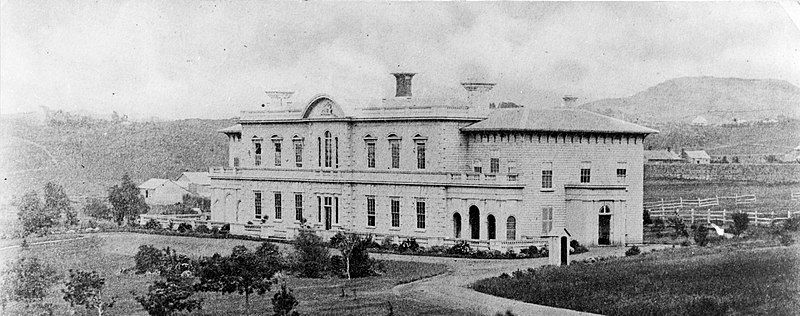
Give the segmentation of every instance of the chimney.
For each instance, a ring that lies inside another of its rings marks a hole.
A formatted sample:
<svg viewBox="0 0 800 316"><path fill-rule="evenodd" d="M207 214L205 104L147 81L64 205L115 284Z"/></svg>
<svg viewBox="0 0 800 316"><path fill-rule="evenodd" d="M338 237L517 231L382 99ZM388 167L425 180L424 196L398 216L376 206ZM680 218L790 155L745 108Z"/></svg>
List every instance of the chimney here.
<svg viewBox="0 0 800 316"><path fill-rule="evenodd" d="M265 92L272 100L276 100L278 108L282 109L286 106L291 104L291 102L287 101L283 101L290 98L291 98L294 93L293 91L265 91Z"/></svg>
<svg viewBox="0 0 800 316"><path fill-rule="evenodd" d="M496 84L488 82L475 78L469 78L462 82L461 83L462 87L468 92L468 98L467 102L471 112L478 114L487 114L486 110L493 109L501 107L501 104L490 103L488 92L491 91Z"/></svg>
<svg viewBox="0 0 800 316"><path fill-rule="evenodd" d="M575 104L578 99L579 98L574 96L568 95L566 95L562 97L563 102L562 103L562 107L566 108L570 108L575 106Z"/></svg>
<svg viewBox="0 0 800 316"><path fill-rule="evenodd" d="M412 97L412 82L411 84L412 77L417 73L410 73L402 72L400 73L392 73L396 79L396 97Z"/></svg>

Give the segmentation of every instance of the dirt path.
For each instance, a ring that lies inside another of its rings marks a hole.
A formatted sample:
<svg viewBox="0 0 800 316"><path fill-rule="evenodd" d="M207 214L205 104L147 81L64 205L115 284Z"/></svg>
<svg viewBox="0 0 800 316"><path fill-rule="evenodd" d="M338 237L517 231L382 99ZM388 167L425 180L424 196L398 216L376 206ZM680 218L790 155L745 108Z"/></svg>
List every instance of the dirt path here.
<svg viewBox="0 0 800 316"><path fill-rule="evenodd" d="M494 315L499 312L511 311L517 315L591 315L587 313L533 304L494 296L478 292L468 288L471 284L479 280L529 268L536 268L547 264L548 258L502 260L498 259L485 259L481 260L473 259L434 257L413 256L386 254L373 254L375 258L385 260L424 262L446 264L450 270L443 274L409 283L395 286L392 290L397 296L427 303L434 305L463 311L472 314ZM622 256L627 248L621 247L603 247L601 248L592 248L590 252L573 256L577 260L592 257ZM665 247L649 245L641 247L643 251Z"/></svg>

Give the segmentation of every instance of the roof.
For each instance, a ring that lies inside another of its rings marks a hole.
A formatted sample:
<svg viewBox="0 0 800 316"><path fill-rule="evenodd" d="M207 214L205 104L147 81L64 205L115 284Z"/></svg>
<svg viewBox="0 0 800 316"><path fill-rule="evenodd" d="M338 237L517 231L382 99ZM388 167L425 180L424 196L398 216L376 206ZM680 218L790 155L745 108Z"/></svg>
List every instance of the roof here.
<svg viewBox="0 0 800 316"><path fill-rule="evenodd" d="M238 133L240 134L242 130L242 126L241 124L238 124L217 130L218 131L216 132L229 134L234 133Z"/></svg>
<svg viewBox="0 0 800 316"><path fill-rule="evenodd" d="M180 178L184 178L189 181L187 182L198 184L208 185L210 184L210 180L209 173L207 172L184 172Z"/></svg>
<svg viewBox="0 0 800 316"><path fill-rule="evenodd" d="M676 153L666 150L644 150L644 158L647 160L653 161L657 160L662 161L679 160L683 159Z"/></svg>
<svg viewBox="0 0 800 316"><path fill-rule="evenodd" d="M710 159L711 157L703 150L699 150L695 151L684 151L686 155L686 157L696 159Z"/></svg>
<svg viewBox="0 0 800 316"><path fill-rule="evenodd" d="M460 129L464 131L543 131L576 132L621 133L642 134L659 133L656 130L607 116L579 109L543 109L521 108L512 108L508 109L494 109L487 119Z"/></svg>
<svg viewBox="0 0 800 316"><path fill-rule="evenodd" d="M171 181L168 179L167 179L152 178L140 184L138 187L144 189L155 189L155 188L163 186L166 182Z"/></svg>

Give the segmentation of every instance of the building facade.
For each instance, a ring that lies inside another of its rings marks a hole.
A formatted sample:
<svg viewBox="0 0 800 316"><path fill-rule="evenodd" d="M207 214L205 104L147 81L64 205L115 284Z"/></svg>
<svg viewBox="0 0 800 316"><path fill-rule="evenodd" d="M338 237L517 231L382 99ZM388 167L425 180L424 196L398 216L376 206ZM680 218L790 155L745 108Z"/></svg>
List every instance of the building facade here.
<svg viewBox="0 0 800 316"><path fill-rule="evenodd" d="M469 95L465 100L416 98L411 96L411 74L396 74L398 86L397 97L343 106L342 101L326 95L318 95L294 108L290 106L270 111L244 111L237 125L221 130L229 139L229 159L227 167L211 168L212 222L232 224L230 232L291 239L302 225L311 226L326 237L340 231L370 234L379 238L414 238L423 245L447 245L464 239L477 247L495 249L517 249L545 242L541 237L556 229L566 229L582 244L621 244L642 242L643 139L654 130L598 114L570 108L543 110L521 107L505 108L491 105L480 95L492 85L477 83L464 83Z"/></svg>

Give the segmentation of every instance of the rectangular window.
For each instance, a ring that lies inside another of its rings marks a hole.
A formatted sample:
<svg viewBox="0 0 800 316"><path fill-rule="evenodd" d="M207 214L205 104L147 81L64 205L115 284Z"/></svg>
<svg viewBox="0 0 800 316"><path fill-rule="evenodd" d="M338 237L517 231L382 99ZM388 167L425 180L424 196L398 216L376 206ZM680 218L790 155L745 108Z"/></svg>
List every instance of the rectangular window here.
<svg viewBox="0 0 800 316"><path fill-rule="evenodd" d="M322 198L320 196L316 196L318 197L318 222L321 223L322 221L321 212L322 214Z"/></svg>
<svg viewBox="0 0 800 316"><path fill-rule="evenodd" d="M255 142L257 143L254 143L255 148L254 151L254 165L256 166L260 166L261 164L261 157L262 147L260 142Z"/></svg>
<svg viewBox="0 0 800 316"><path fill-rule="evenodd" d="M324 201L324 205L325 221L326 229L329 224L331 224L333 214L332 199L331 197L327 196L323 199Z"/></svg>
<svg viewBox="0 0 800 316"><path fill-rule="evenodd" d="M303 195L300 193L296 193L295 196L295 204L296 214L295 219L298 221L303 221Z"/></svg>
<svg viewBox="0 0 800 316"><path fill-rule="evenodd" d="M477 173L481 173L482 171L482 164L480 160L475 160L473 163L473 171Z"/></svg>
<svg viewBox="0 0 800 316"><path fill-rule="evenodd" d="M509 160L507 166L508 173L512 174L516 173L516 162L513 160Z"/></svg>
<svg viewBox="0 0 800 316"><path fill-rule="evenodd" d="M551 189L553 188L553 184L552 180L553 178L553 174L552 170L542 170L542 189Z"/></svg>
<svg viewBox="0 0 800 316"><path fill-rule="evenodd" d="M627 169L617 169L616 172L617 178L623 179L626 178L627 174Z"/></svg>
<svg viewBox="0 0 800 316"><path fill-rule="evenodd" d="M397 199L392 199L391 202L391 223L392 227L399 227L400 225L400 201Z"/></svg>
<svg viewBox="0 0 800 316"><path fill-rule="evenodd" d="M338 137L335 137L335 168L339 168L339 142Z"/></svg>
<svg viewBox="0 0 800 316"><path fill-rule="evenodd" d="M542 210L542 234L546 234L550 232L552 230L553 224L553 208L551 207L544 207Z"/></svg>
<svg viewBox="0 0 800 316"><path fill-rule="evenodd" d="M322 138L318 137L318 167L322 167L322 163L321 146L321 139Z"/></svg>
<svg viewBox="0 0 800 316"><path fill-rule="evenodd" d="M302 167L303 165L303 142L301 141L295 141L294 143L295 153L295 157L296 167Z"/></svg>
<svg viewBox="0 0 800 316"><path fill-rule="evenodd" d="M499 173L500 168L499 167L499 158L490 158L490 173Z"/></svg>
<svg viewBox="0 0 800 316"><path fill-rule="evenodd" d="M240 161L239 157L234 157L233 160L233 166L234 168L238 168L240 165Z"/></svg>
<svg viewBox="0 0 800 316"><path fill-rule="evenodd" d="M282 219L282 209L281 196L281 192L274 192L275 215L275 219L278 220Z"/></svg>
<svg viewBox="0 0 800 316"><path fill-rule="evenodd" d="M583 183L589 183L590 181L590 170L592 169L586 168L582 168L580 171L580 182Z"/></svg>
<svg viewBox="0 0 800 316"><path fill-rule="evenodd" d="M421 142L417 144L417 168L420 169L425 169L426 167L426 155L425 157L426 151L425 153L426 148L426 144Z"/></svg>
<svg viewBox="0 0 800 316"><path fill-rule="evenodd" d="M373 142L368 142L367 144L366 142L367 156L367 167L370 168L375 168L375 148L376 144Z"/></svg>
<svg viewBox="0 0 800 316"><path fill-rule="evenodd" d="M260 191L254 191L254 204L255 218L257 219L261 219L262 215L262 192Z"/></svg>
<svg viewBox="0 0 800 316"><path fill-rule="evenodd" d="M400 141L398 140L392 140L390 141L391 151L391 168L400 168Z"/></svg>
<svg viewBox="0 0 800 316"><path fill-rule="evenodd" d="M420 229L425 229L426 225L425 220L425 201L417 201L416 203L417 219L417 228Z"/></svg>
<svg viewBox="0 0 800 316"><path fill-rule="evenodd" d="M367 226L374 227L376 226L375 221L376 223L375 201L375 198L373 197L367 197Z"/></svg>
<svg viewBox="0 0 800 316"><path fill-rule="evenodd" d="M275 155L274 160L275 166L281 166L281 157L282 145L280 142L276 142L274 143L275 149Z"/></svg>
<svg viewBox="0 0 800 316"><path fill-rule="evenodd" d="M324 148L325 156L325 167L332 167L332 158L333 152L331 140L330 133L326 133Z"/></svg>
<svg viewBox="0 0 800 316"><path fill-rule="evenodd" d="M334 207L335 213L335 223L337 223L338 225L339 219L339 199L338 197L334 197L335 205L335 209Z"/></svg>

